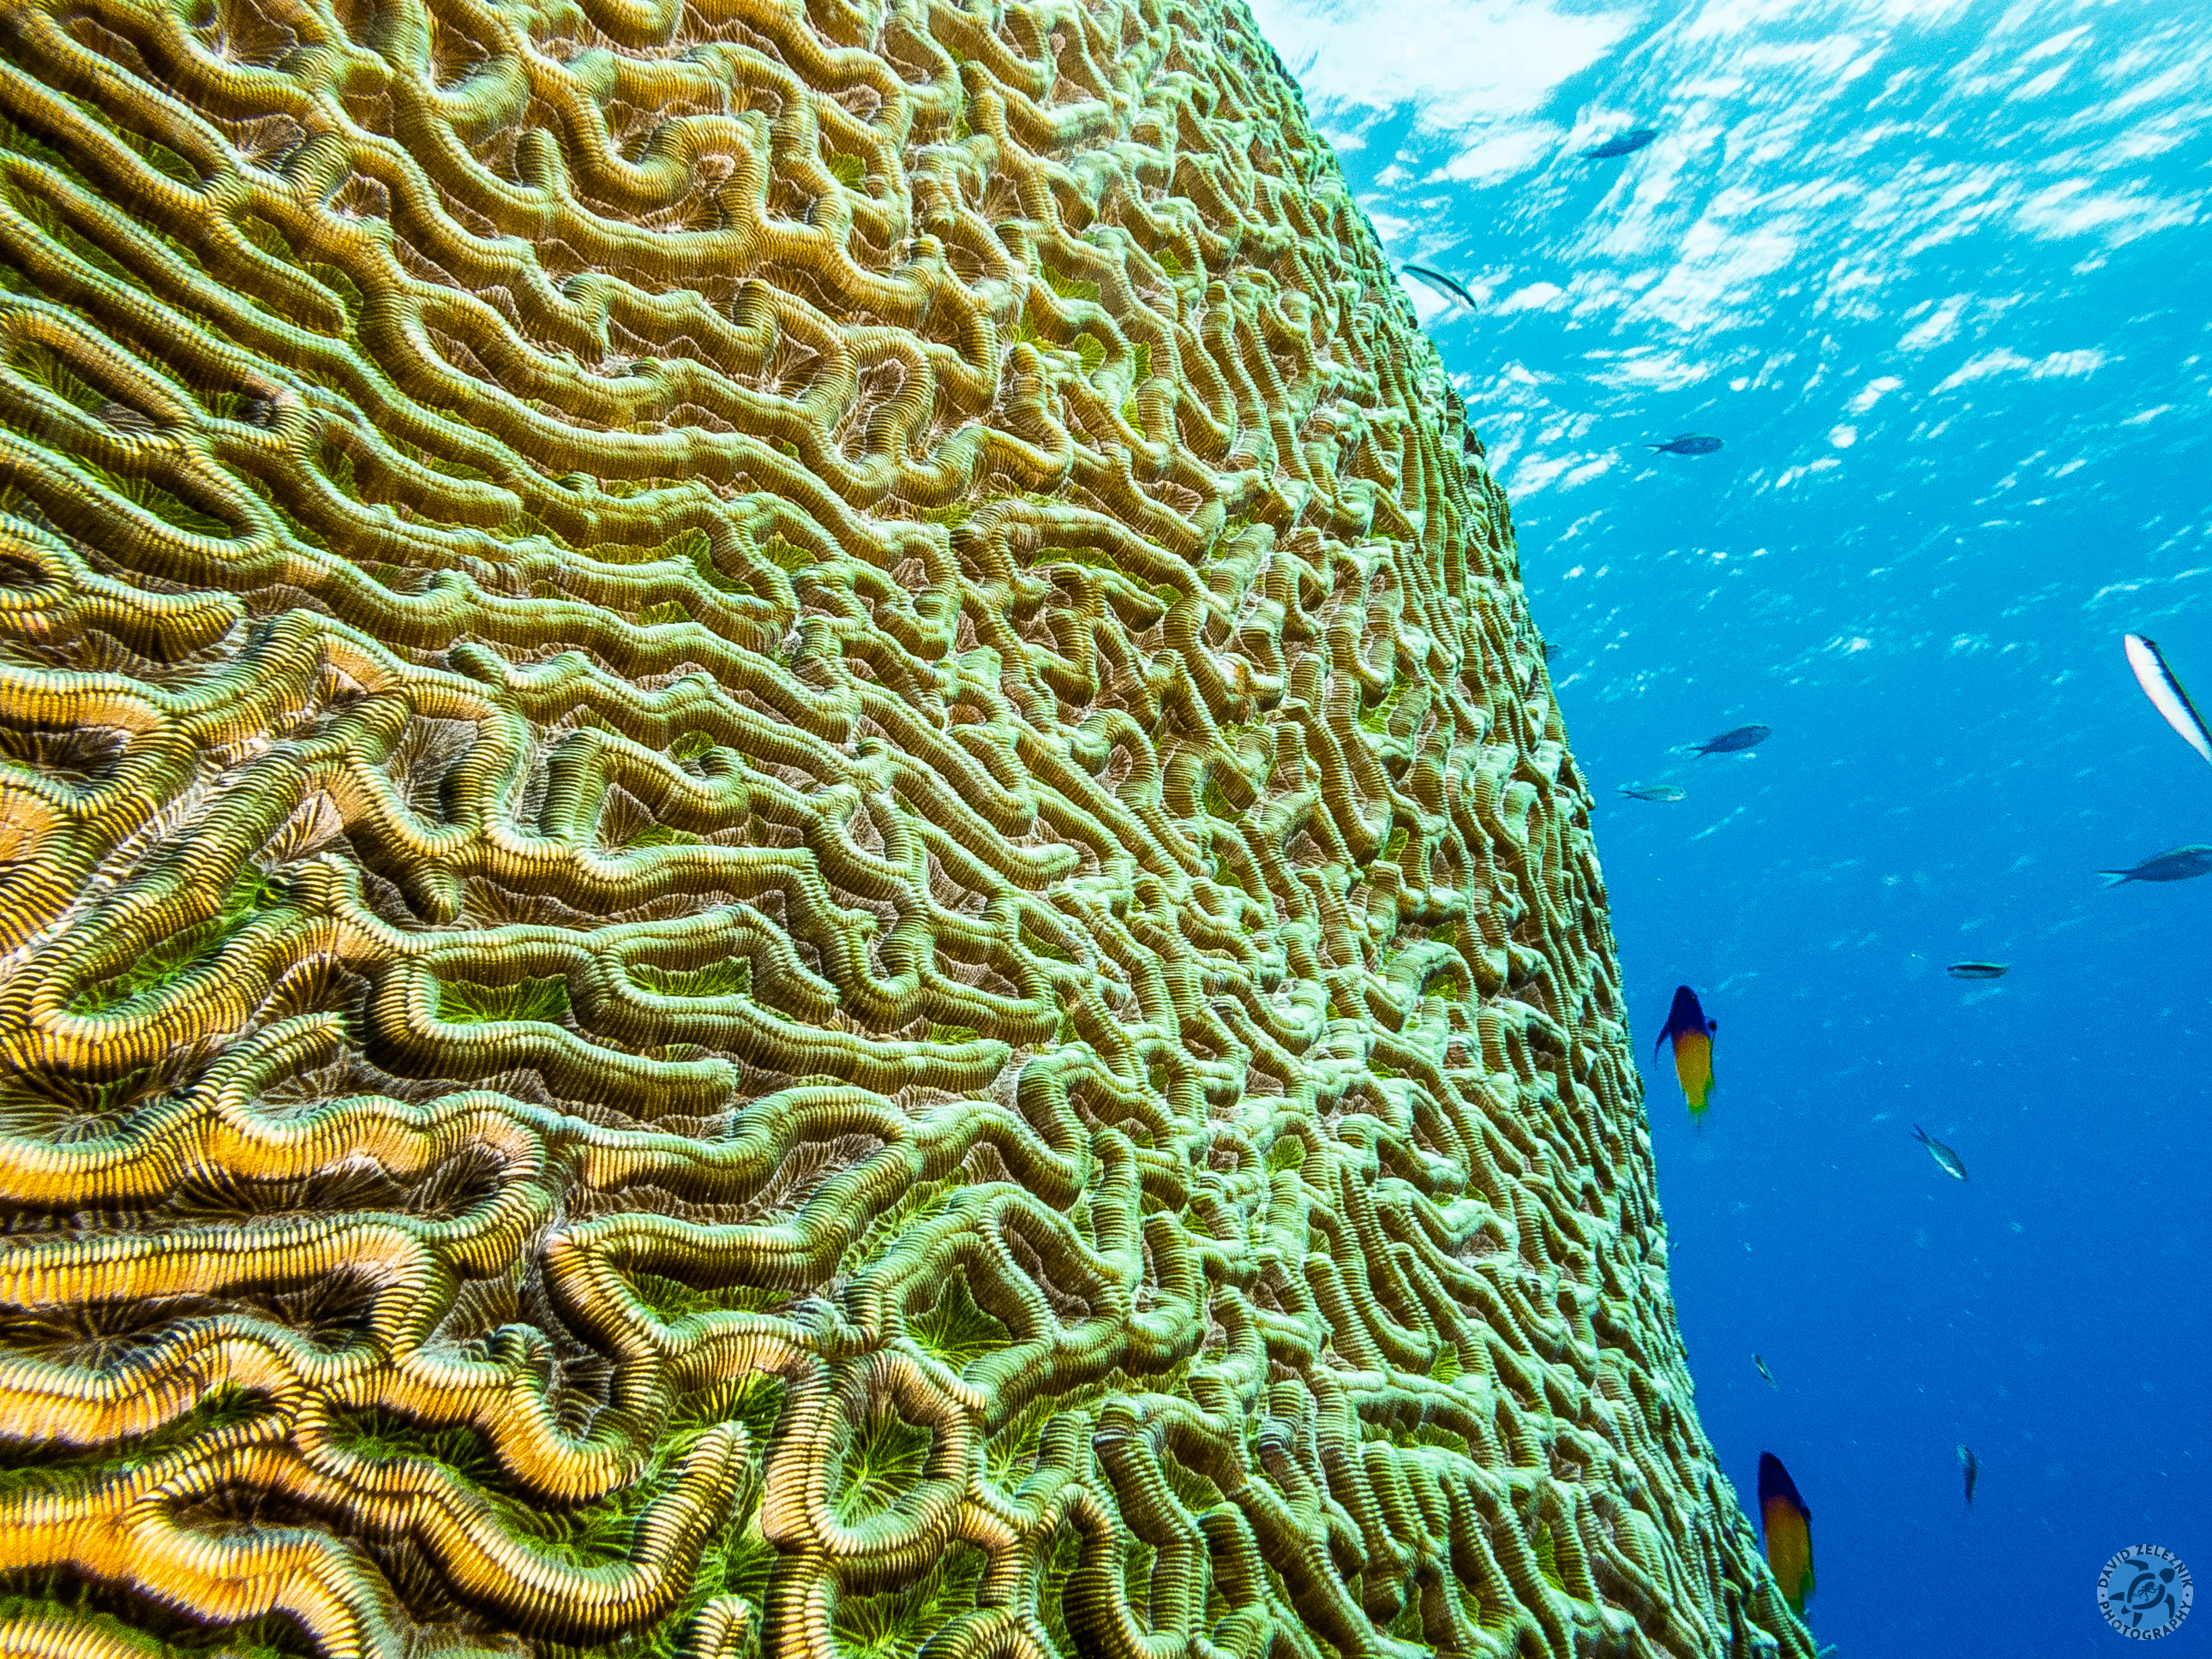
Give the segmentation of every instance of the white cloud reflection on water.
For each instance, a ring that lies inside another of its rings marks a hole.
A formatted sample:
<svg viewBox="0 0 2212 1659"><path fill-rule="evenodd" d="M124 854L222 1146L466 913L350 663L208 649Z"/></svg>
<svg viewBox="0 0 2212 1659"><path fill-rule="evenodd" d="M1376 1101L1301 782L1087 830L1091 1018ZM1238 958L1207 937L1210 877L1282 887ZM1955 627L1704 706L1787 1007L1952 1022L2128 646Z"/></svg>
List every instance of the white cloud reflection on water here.
<svg viewBox="0 0 2212 1659"><path fill-rule="evenodd" d="M1410 106L1427 130L1443 135L1480 130L1506 118L1525 118L1542 105L1556 87L1597 62L1641 20L1637 9L1607 11L1528 0L1358 0L1343 5L1314 0L1268 0L1253 9L1261 27L1310 94L1320 95L1314 112L1324 126L1358 134L1373 117Z"/></svg>
<svg viewBox="0 0 2212 1659"><path fill-rule="evenodd" d="M1352 173L1391 252L1458 275L1483 302L1476 319L1415 283L1408 288L1479 412L1516 506L1617 473L1637 442L1698 423L1661 411L1676 393L1714 394L1727 379L1809 394L1833 375L1832 404L1808 396L1802 443L1761 471L1765 489L1835 471L1826 434L1862 413L1850 400L1881 382L1901 422L1981 380L2088 376L2106 355L2083 341L2041 338L2039 323L2063 293L2020 294L2008 278L2018 242L2066 242L2085 279L2129 244L2197 224L2208 211L2203 179L2160 160L2212 135L2212 50L2182 6L1713 0L1686 9L1433 0L1325 7L1310 0L1262 0L1256 15L1304 85L1318 122L1367 146ZM1545 335L1547 385L1509 384L1483 365L1486 346L1521 357L1532 329ZM1658 142L1621 161L1584 161L1577 151L1640 125L1660 129ZM1531 437L1563 404L1617 420L1568 422L1566 447ZM1912 358L1951 345L1956 353L1935 375L1916 371ZM1936 272L1951 276L1933 304L1923 297Z"/></svg>

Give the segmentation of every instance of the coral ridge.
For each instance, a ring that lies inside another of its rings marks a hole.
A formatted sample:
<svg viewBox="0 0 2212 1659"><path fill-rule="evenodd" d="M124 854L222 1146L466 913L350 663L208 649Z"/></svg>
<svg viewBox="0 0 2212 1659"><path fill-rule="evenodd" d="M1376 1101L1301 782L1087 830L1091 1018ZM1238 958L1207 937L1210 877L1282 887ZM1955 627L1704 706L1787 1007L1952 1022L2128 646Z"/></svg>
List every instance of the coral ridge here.
<svg viewBox="0 0 2212 1659"><path fill-rule="evenodd" d="M1460 404L1279 64L1229 0L0 0L0 1654L10 1658L586 1659L1270 1659L1811 1653L1771 1586L1693 1415L1588 811L1520 588L1509 510Z"/></svg>

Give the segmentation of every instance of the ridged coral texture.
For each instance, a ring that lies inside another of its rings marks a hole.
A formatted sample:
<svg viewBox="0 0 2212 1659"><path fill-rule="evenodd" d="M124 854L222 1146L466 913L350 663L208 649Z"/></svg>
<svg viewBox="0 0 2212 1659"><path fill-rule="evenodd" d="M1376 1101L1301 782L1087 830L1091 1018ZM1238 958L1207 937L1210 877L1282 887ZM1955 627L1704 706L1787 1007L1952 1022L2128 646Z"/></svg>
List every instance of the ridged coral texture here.
<svg viewBox="0 0 2212 1659"><path fill-rule="evenodd" d="M0 16L0 1653L51 1659L185 1656L1234 1659L1810 1652L1774 1595L1692 1412L1587 811L1522 603L1504 501L1297 93L1233 0L3 0Z"/></svg>

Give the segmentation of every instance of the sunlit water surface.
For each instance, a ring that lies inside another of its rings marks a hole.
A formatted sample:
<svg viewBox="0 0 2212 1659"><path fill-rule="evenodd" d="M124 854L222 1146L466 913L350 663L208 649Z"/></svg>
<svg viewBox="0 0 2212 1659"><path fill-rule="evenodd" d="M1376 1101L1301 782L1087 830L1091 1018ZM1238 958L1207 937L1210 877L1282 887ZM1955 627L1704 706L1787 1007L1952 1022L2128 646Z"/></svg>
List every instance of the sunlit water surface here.
<svg viewBox="0 0 2212 1659"><path fill-rule="evenodd" d="M2118 1654L2094 1583L2115 1549L2155 1542L2180 1553L2212 1596L2212 881L2106 890L2094 872L2212 836L2212 771L2160 721L2125 665L2122 633L2148 632L2212 705L2212 27L2188 4L1715 3L1572 8L1529 0L1262 0L1259 18L1303 84L1394 259L1431 264L1467 284L1474 313L1408 282L1515 501L1524 574L1575 745L1601 798L1598 833L1646 1073L1677 1294L1707 1429L1747 1501L1760 1449L1783 1456L1815 1514L1814 1630L1844 1658ZM1713 1111L1699 1133L1649 1047L1681 980L1720 1021ZM1747 757L1686 759L1675 747L1749 721L1776 733ZM1644 125L1662 136L1625 160L1583 161L1576 152ZM1915 1123L1959 1150L1972 1179L1948 1180L1913 1140ZM2154 1651L2212 1653L2212 1605ZM1677 458L1644 446L1690 430L1723 437L1719 453ZM2010 963L1995 985L1946 976L1960 957ZM1968 1514L1954 1455L1963 1441L1984 1468ZM1680 784L1674 805L1613 796L1626 782Z"/></svg>

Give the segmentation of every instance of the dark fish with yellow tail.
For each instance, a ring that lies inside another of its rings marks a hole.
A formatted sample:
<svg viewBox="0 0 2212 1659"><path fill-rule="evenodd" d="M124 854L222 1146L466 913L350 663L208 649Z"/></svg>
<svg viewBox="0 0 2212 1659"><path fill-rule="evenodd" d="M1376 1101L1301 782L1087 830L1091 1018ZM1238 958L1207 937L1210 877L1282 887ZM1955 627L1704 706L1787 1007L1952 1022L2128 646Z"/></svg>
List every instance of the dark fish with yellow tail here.
<svg viewBox="0 0 2212 1659"><path fill-rule="evenodd" d="M1934 1162L1944 1173L1962 1182L1968 1181L1967 1171L1958 1154L1947 1146L1932 1139L1918 1126L1915 1124L1913 1132L1916 1138L1927 1150Z"/></svg>
<svg viewBox="0 0 2212 1659"><path fill-rule="evenodd" d="M1758 1493L1765 1558L1779 1589L1794 1613L1802 1615L1806 1601L1815 1589L1809 1511L1784 1466L1771 1453L1761 1452L1758 1474Z"/></svg>
<svg viewBox="0 0 2212 1659"><path fill-rule="evenodd" d="M1971 1448L1960 1443L1956 1448L1956 1456L1963 1480L1966 1507L1970 1510L1973 1504L1979 1472L1978 1459Z"/></svg>
<svg viewBox="0 0 2212 1659"><path fill-rule="evenodd" d="M1717 1022L1707 1018L1693 989L1681 985L1675 992L1667 1021L1655 1045L1655 1055L1660 1044L1672 1041L1676 1073L1693 1121L1702 1120L1714 1081L1711 1062L1712 1040L1717 1028Z"/></svg>

